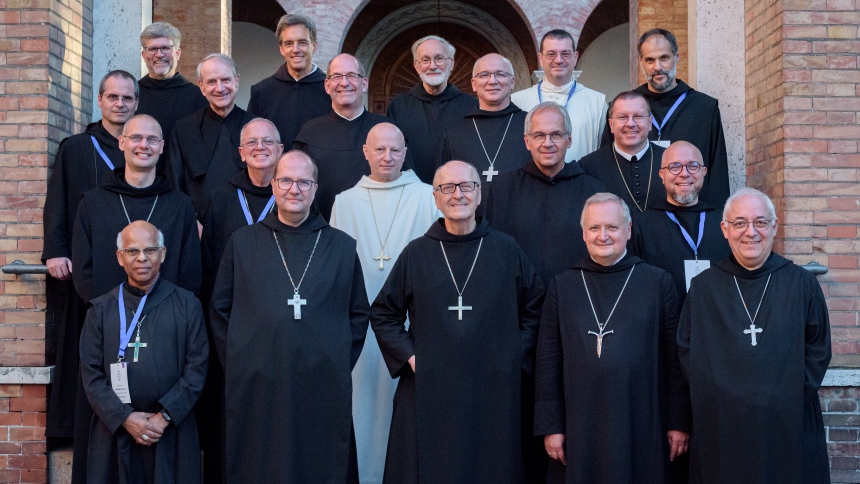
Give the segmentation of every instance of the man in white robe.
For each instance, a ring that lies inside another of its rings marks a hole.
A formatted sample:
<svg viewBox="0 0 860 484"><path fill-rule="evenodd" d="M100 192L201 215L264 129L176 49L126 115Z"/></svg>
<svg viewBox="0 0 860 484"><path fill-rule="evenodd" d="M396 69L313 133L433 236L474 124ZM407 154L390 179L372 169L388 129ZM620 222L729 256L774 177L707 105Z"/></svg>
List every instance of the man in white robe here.
<svg viewBox="0 0 860 484"><path fill-rule="evenodd" d="M565 163L577 160L599 148L606 118L607 106L604 94L588 88L577 82L573 77L573 72L579 56L573 38L567 31L557 29L547 32L543 37L540 44L539 62L544 72L544 79L536 85L512 94L511 101L524 111L529 111L543 101L552 101L566 108L572 121L572 144L565 157Z"/></svg>
<svg viewBox="0 0 860 484"><path fill-rule="evenodd" d="M381 123L372 128L363 147L364 154L370 165L371 175L362 177L356 186L336 196L330 219L330 225L345 232L357 240L357 250L362 267L369 303L375 299L401 251L412 240L424 234L435 220L442 216L434 202L432 186L422 183L412 170L400 172L406 153L405 140L399 129L391 123ZM390 377L375 337L370 330L359 359L352 373L353 385L353 416L357 448L360 480L362 484L378 484L382 482L392 410L392 404L397 382Z"/></svg>

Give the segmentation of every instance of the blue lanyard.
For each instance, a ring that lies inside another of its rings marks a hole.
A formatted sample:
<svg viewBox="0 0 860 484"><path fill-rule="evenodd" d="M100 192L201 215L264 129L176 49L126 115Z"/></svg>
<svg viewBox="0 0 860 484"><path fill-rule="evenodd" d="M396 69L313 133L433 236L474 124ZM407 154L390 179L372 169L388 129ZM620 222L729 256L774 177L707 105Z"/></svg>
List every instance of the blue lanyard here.
<svg viewBox="0 0 860 484"><path fill-rule="evenodd" d="M705 217L706 215L704 211L700 212L699 219L698 241L694 244L692 239L688 232L684 228L673 213L666 211L668 217L679 226L683 236L693 251L697 260L698 248L702 240L704 231Z"/></svg>
<svg viewBox="0 0 860 484"><path fill-rule="evenodd" d="M254 223L252 216L243 192L241 188L237 188L237 191L241 207L243 211L248 225L253 225ZM274 194L272 196L264 208L257 221L258 222L262 221L270 211L275 201Z"/></svg>
<svg viewBox="0 0 860 484"><path fill-rule="evenodd" d="M127 319L125 310L123 292L123 287L124 283L121 283L119 290L119 295L118 302L119 306L120 328L120 343L118 357L121 360L124 356L127 347L133 333L137 325L145 303L148 296L148 293L143 296L136 311L135 312L130 325L126 329L126 323Z"/></svg>
<svg viewBox="0 0 860 484"><path fill-rule="evenodd" d="M95 137L91 135L91 139L94 146L97 151L109 168L112 172L115 168L113 164L105 153L100 146Z"/></svg>
<svg viewBox="0 0 860 484"><path fill-rule="evenodd" d="M566 108L571 98L574 93L577 86L577 81L575 81L572 87L569 92L567 99L563 107ZM542 79L537 86L537 91L539 102L540 104L542 101L541 90L541 86L543 81Z"/></svg>
<svg viewBox="0 0 860 484"><path fill-rule="evenodd" d="M662 139L661 138L661 133L662 129L673 114L676 109L685 98L688 92L684 92L676 101L670 109L661 123L658 125L654 117L652 115L652 123L654 127L658 129L658 140Z"/></svg>

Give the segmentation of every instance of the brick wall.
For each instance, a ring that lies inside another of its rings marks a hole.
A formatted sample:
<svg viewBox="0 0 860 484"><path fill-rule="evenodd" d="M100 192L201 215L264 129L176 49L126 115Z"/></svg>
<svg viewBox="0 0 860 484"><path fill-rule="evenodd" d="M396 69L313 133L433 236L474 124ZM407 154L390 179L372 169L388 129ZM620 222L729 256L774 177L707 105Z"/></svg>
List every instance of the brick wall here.
<svg viewBox="0 0 860 484"><path fill-rule="evenodd" d="M204 56L213 53L231 54L232 0L201 0L187 1L165 0L153 0L152 14L153 22L162 21L169 22L179 29L182 35L182 41L181 45L182 53L179 64L178 71L191 81L196 82L196 66Z"/></svg>
<svg viewBox="0 0 860 484"><path fill-rule="evenodd" d="M688 0L638 0L638 12L636 19L638 30L638 36L653 28L659 27L670 31L675 35L678 45L680 58L677 69L677 77L683 80L688 80ZM641 70L637 66L638 86L646 82ZM635 43L638 39L631 39L635 51ZM635 19L631 15L631 22Z"/></svg>
<svg viewBox="0 0 860 484"><path fill-rule="evenodd" d="M42 217L48 172L61 139L82 130L90 118L91 92L91 0L0 0L0 152L0 265L18 259L38 264L42 245ZM46 387L42 385L0 385L0 482L47 482L44 433L45 425ZM45 324L44 277L0 275L0 366L43 366L54 348L46 347L46 333L53 329Z"/></svg>
<svg viewBox="0 0 860 484"><path fill-rule="evenodd" d="M823 389L820 393L821 406L824 413L824 422L827 429L827 444L830 457L832 483L851 483L860 482L860 437L860 430L857 412L860 408L860 388L852 387L850 388L831 388Z"/></svg>

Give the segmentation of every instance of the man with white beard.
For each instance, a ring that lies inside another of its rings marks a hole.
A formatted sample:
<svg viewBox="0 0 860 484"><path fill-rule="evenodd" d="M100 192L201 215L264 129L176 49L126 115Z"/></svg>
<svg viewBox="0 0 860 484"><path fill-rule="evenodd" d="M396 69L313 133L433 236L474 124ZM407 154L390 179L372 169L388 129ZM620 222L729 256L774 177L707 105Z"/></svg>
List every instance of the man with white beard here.
<svg viewBox="0 0 860 484"><path fill-rule="evenodd" d="M422 81L407 92L392 98L388 108L388 115L401 130L410 147L414 170L423 183L431 183L436 168L447 160L440 160L441 153L440 148L445 130L453 122L459 121L478 105L477 99L461 91L448 81L454 66L455 48L443 38L431 34L418 40L412 46L414 66Z"/></svg>

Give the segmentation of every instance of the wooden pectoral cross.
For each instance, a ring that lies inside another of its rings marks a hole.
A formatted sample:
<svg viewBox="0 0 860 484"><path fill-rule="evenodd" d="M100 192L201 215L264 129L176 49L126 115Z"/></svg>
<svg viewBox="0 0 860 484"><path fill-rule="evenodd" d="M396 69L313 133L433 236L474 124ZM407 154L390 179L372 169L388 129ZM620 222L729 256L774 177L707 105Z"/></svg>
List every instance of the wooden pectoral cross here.
<svg viewBox="0 0 860 484"><path fill-rule="evenodd" d="M143 347L147 347L147 343L140 343L140 334L136 334L135 342L131 343L128 343L127 348L134 348L133 362L138 362L139 358L139 349Z"/></svg>
<svg viewBox="0 0 860 484"><path fill-rule="evenodd" d="M386 261L390 260L390 256L386 256L384 252L384 248L381 248L378 256L373 257L373 259L379 261L379 270L384 270L384 264L383 266L384 261Z"/></svg>
<svg viewBox="0 0 860 484"><path fill-rule="evenodd" d="M494 176L499 174L500 173L491 166L488 170L483 171L482 174L483 175L487 177L487 182L492 182L492 179Z"/></svg>
<svg viewBox="0 0 860 484"><path fill-rule="evenodd" d="M462 296L458 296L458 306L449 306L447 310L458 311L458 320L463 320L463 310L472 310L472 306L463 306Z"/></svg>
<svg viewBox="0 0 860 484"><path fill-rule="evenodd" d="M605 332L601 329L600 333L589 331L588 334L595 335L597 338L597 354L600 359L602 350L602 341L604 336L610 334L614 332L614 330L612 330Z"/></svg>
<svg viewBox="0 0 860 484"><path fill-rule="evenodd" d="M757 328L753 322L749 328L743 331L745 334L749 334L751 337L751 346L757 346L757 340L756 333L763 333L763 328Z"/></svg>
<svg viewBox="0 0 860 484"><path fill-rule="evenodd" d="M297 320L301 319L302 315L301 314L301 305L307 305L307 301L305 299L301 299L299 293L295 291L293 298L287 301L287 305L294 306L294 319Z"/></svg>

